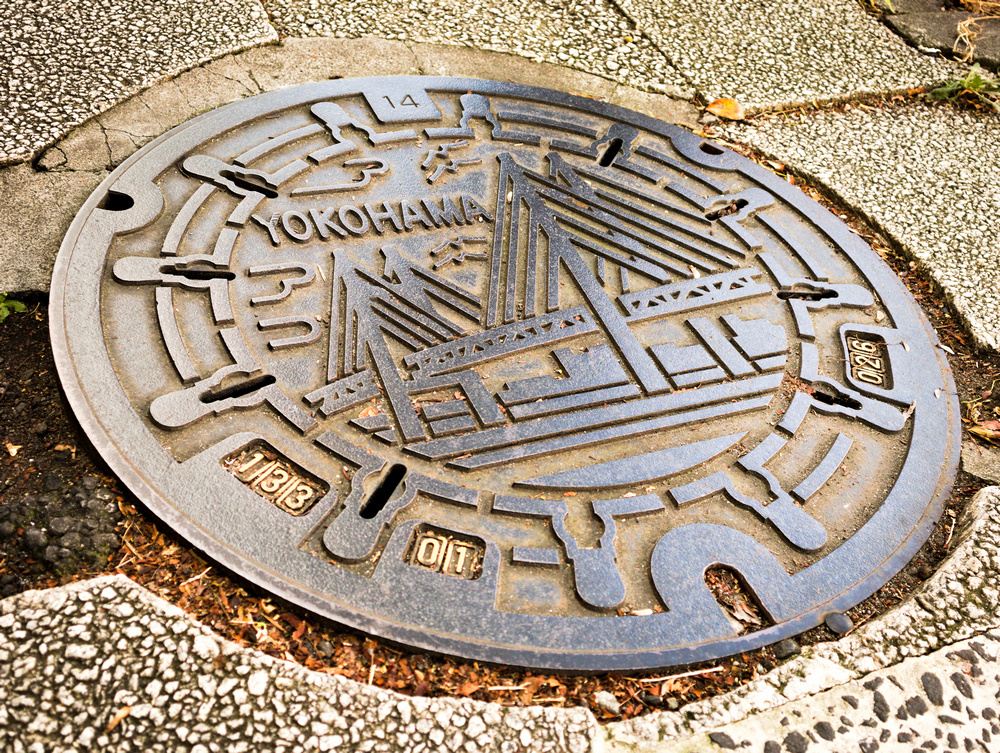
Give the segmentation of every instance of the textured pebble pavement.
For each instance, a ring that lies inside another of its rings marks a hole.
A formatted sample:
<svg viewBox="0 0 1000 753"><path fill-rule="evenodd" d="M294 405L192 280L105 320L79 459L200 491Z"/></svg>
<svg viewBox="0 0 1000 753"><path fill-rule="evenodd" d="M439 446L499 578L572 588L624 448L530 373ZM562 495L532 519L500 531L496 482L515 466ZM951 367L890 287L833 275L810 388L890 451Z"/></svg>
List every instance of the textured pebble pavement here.
<svg viewBox="0 0 1000 753"><path fill-rule="evenodd" d="M512 708L467 700L410 698L278 660L225 641L173 606L121 576L108 576L44 591L29 591L0 601L0 742L5 750L33 753L82 750L214 752L340 750L363 751L565 751L569 752L651 750L675 753L727 749L780 753L956 749L990 751L1000 744L997 716L1000 685L1000 618L994 607L1000 597L995 575L1000 569L1000 489L993 487L978 494L957 527L955 552L913 598L838 642L818 645L732 693L678 709L601 727L586 709Z"/></svg>
<svg viewBox="0 0 1000 753"><path fill-rule="evenodd" d="M0 55L0 259L0 291L45 290L58 245L78 207L111 168L152 138L200 112L265 90L335 76L426 73L503 78L586 94L698 128L692 97L734 96L755 112L934 85L959 70L955 64L919 53L888 32L853 0L710 0L619 0L410 3L298 0L145 3L15 0L0 22L6 44ZM231 751L366 750L627 751L849 751L1000 750L996 695L1000 687L1000 590L1000 489L981 492L955 534L955 553L913 599L835 643L820 645L726 696L602 728L585 709L506 708L463 700L406 698L273 659L229 644L155 596L116 576L0 601L0 749L16 751L138 750ZM914 102L879 110L806 110L716 129L719 136L750 145L816 181L864 216L937 279L980 345L996 349L1000 319L997 279L1000 230L1000 120Z"/></svg>
<svg viewBox="0 0 1000 753"><path fill-rule="evenodd" d="M587 751L597 731L591 715L582 709L556 713L554 709L508 707L473 702L404 697L248 651L213 634L184 613L121 576L108 576L49 591L30 591L0 602L0 737L4 751L35 753L89 749L139 752L168 751L251 753L315 750L428 751Z"/></svg>
<svg viewBox="0 0 1000 753"><path fill-rule="evenodd" d="M965 325L972 332L980 347L1000 350L1000 266L1000 186L996 156L1000 154L1000 119L995 115L910 105L878 111L855 108L845 113L833 112L769 119L753 125L732 125L720 130L725 136L794 166L799 173L835 192L848 207L866 218L922 266L944 291Z"/></svg>
<svg viewBox="0 0 1000 753"><path fill-rule="evenodd" d="M191 0L173 0L169 2L106 0L100 3L77 0L59 4L47 0L16 0L6 7L0 27L4 41L0 62L0 106L0 164L32 158L41 146L52 143L78 124L172 74L230 52L277 39L260 5L252 0L216 0L210 5Z"/></svg>

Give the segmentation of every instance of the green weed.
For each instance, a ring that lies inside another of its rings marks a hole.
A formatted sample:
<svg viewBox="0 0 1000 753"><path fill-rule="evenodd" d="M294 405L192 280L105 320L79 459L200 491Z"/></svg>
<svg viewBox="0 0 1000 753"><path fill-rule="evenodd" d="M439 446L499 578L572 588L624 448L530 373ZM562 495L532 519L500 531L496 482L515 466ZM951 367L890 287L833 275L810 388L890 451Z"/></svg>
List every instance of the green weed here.
<svg viewBox="0 0 1000 753"><path fill-rule="evenodd" d="M955 103L970 103L976 106L986 106L1000 114L1000 81L984 77L983 72L979 64L974 64L965 78L949 80L940 87L929 92L927 96L933 99Z"/></svg>
<svg viewBox="0 0 1000 753"><path fill-rule="evenodd" d="M21 302L11 299L7 299L7 294L0 293L0 324L12 313L23 313L27 311L27 307Z"/></svg>

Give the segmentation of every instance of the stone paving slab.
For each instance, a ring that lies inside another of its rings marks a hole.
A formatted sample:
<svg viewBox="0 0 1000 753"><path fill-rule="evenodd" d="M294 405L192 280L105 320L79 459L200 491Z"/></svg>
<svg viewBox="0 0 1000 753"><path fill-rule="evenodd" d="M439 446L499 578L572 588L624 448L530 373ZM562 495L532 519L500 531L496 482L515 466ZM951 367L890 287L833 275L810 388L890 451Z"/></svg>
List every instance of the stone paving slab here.
<svg viewBox="0 0 1000 753"><path fill-rule="evenodd" d="M982 444L972 440L965 440L962 445L961 462L963 470L980 479L996 484L1000 483L1000 448Z"/></svg>
<svg viewBox="0 0 1000 753"><path fill-rule="evenodd" d="M930 53L942 52L950 53L955 50L958 39L958 25L973 18L977 19L974 25L975 37L972 49L963 44L958 45L960 54L970 53L969 63L978 63L993 70L1000 70L1000 18L978 15L966 10L956 10L947 6L944 0L875 0L876 6L885 14L884 19L888 26L917 48Z"/></svg>
<svg viewBox="0 0 1000 753"><path fill-rule="evenodd" d="M311 671L223 640L181 611L122 576L107 576L51 590L26 592L0 602L0 744L11 753L56 753L84 750L151 753L170 751L242 753L345 750L358 751L500 751L504 753L523 751L580 753L589 750L598 730L591 714L584 709L516 708L467 700L410 698L331 675Z"/></svg>
<svg viewBox="0 0 1000 753"><path fill-rule="evenodd" d="M960 642L922 658L910 660L814 695L790 707L779 707L657 749L674 753L703 753L707 751L737 750L753 753L805 752L822 753L909 751L947 750L992 751L1000 744L996 691L1000 683L1000 632L993 631L972 640Z"/></svg>
<svg viewBox="0 0 1000 753"><path fill-rule="evenodd" d="M511 54L536 62L555 64L596 75L645 90L691 97L689 82L678 73L647 36L638 32L634 24L609 0L498 0L492 3L481 0L442 0L432 3L400 3L393 0L346 0L325 6L312 0L263 0L271 19L281 33L290 36L359 37L373 35L387 39L452 45ZM495 69L489 77L502 80L509 77L505 68Z"/></svg>
<svg viewBox="0 0 1000 753"><path fill-rule="evenodd" d="M152 139L203 112L246 97L288 86L342 76L429 74L480 77L502 76L518 83L560 89L609 101L673 122L694 126L699 112L692 104L663 95L645 92L594 75L554 65L534 63L515 56L449 46L371 39L298 38L227 56L185 72L132 97L85 123L42 153L35 167L26 164L0 168L0 291L48 291L54 260L62 239L79 207L110 170Z"/></svg>
<svg viewBox="0 0 1000 753"><path fill-rule="evenodd" d="M877 687L864 689L866 683L879 677L906 676L913 691L912 679L928 672L938 675L954 660L948 653L965 649L959 644L977 642L993 645L985 652L995 657L1000 647L988 634L1000 639L1000 616L995 608L1000 601L1000 487L987 487L975 496L953 529L953 552L915 594L894 609L835 642L817 644L758 679L723 696L687 705L677 711L652 714L604 727L608 750L683 753L694 750L718 750L724 746L704 744L706 736L721 730L739 744L749 739L758 751L768 741L781 743L783 747L766 749L765 753L802 750L861 751L861 738L851 744L845 739L828 748L814 747L804 728L810 728L817 737L816 746L831 742L814 730L817 723L828 722L838 733L841 712L859 726L874 714ZM894 737L901 731L897 705L909 697L906 683L891 694L893 722L875 715L879 724L869 733L859 729L851 733L874 737L879 745L868 750L901 750L882 743L883 729ZM979 714L988 694L993 696L992 706L996 711L1000 679L994 658L987 671L975 677L978 683L972 708ZM866 705L847 713L833 700L843 688ZM756 738L755 719L773 719L778 723L765 728L768 737ZM805 739L801 747L796 736L790 745L783 739L797 729ZM981 727L972 726L964 736L981 737ZM936 737L934 730L921 727L920 734ZM788 730L779 740L777 728L787 726ZM786 716L797 726L780 724ZM920 747L922 743L902 748L907 751ZM993 736L992 726L982 727ZM952 686L948 700L955 694Z"/></svg>
<svg viewBox="0 0 1000 753"><path fill-rule="evenodd" d="M709 100L730 96L752 110L848 99L858 95L895 92L934 84L954 76L956 64L919 53L862 10L858 0L800 0L792 4L781 0L620 0L620 7L648 34L679 72Z"/></svg>
<svg viewBox="0 0 1000 753"><path fill-rule="evenodd" d="M1000 118L990 114L917 104L877 109L857 107L845 112L831 110L796 114L718 128L718 132L729 139L746 143L837 195L851 209L866 218L921 265L942 290L980 347L1000 349L1000 183L997 178L1000 149Z"/></svg>
<svg viewBox="0 0 1000 753"><path fill-rule="evenodd" d="M278 39L258 0L221 0L208 4L194 0L176 0L168 2L109 0L99 3L77 0L54 4L46 0L13 0L0 18L0 37L5 41L0 60L0 79L7 85L0 88L0 165L28 160L86 120L161 80L220 55Z"/></svg>

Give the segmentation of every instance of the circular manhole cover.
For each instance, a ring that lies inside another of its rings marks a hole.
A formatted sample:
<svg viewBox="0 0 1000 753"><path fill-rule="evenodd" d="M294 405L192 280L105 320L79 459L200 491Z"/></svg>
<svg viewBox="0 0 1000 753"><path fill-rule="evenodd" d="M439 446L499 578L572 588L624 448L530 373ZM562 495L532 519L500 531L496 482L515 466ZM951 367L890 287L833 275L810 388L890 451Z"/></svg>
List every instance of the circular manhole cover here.
<svg viewBox="0 0 1000 753"><path fill-rule="evenodd" d="M61 249L53 284L52 331L62 380L85 429L116 472L157 515L213 558L274 593L341 622L410 645L479 659L550 668L603 669L663 666L728 655L804 630L862 600L895 573L928 537L954 475L958 440L958 407L946 360L921 312L889 268L839 220L780 178L692 133L625 110L551 91L485 81L404 77L326 82L258 96L201 116L159 138L120 166L86 203ZM749 601L738 603L706 585L706 569L724 565Z"/></svg>

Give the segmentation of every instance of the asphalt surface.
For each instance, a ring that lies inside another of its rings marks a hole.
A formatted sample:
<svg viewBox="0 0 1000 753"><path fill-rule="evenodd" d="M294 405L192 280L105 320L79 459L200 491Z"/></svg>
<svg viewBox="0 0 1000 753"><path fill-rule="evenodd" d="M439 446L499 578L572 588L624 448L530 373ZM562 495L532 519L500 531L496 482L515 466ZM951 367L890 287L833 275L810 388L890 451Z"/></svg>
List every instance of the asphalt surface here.
<svg viewBox="0 0 1000 753"><path fill-rule="evenodd" d="M6 44L0 60L0 291L46 291L59 242L79 206L110 169L155 136L207 109L263 91L335 76L425 73L503 78L598 97L698 129L699 103L734 96L752 113L796 109L795 113L712 127L714 135L753 146L860 213L934 279L977 345L998 349L997 273L1000 268L1000 117L925 103L913 94L967 70L919 42L908 44L851 0L782 2L548 2L419 4L379 2L327 5L311 0L92 4L15 0L0 22ZM0 601L0 734L9 750L501 750L757 750L1000 750L995 697L1000 690L997 489L983 491L956 527L955 552L911 601L839 641L806 652L732 694L624 723L601 726L587 710L507 709L466 700L410 699L303 669L227 643L127 580L111 577ZM66 505L100 504L97 489L84 489ZM872 106L877 98L900 94L896 104Z"/></svg>

